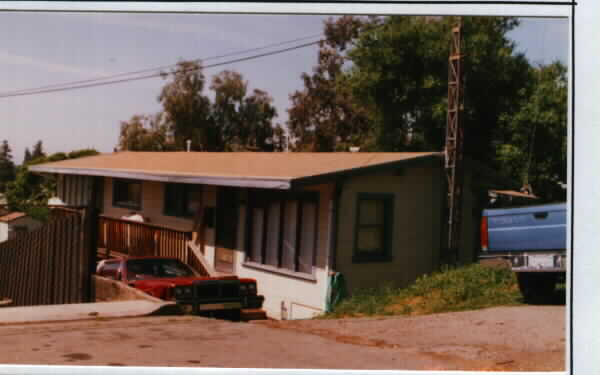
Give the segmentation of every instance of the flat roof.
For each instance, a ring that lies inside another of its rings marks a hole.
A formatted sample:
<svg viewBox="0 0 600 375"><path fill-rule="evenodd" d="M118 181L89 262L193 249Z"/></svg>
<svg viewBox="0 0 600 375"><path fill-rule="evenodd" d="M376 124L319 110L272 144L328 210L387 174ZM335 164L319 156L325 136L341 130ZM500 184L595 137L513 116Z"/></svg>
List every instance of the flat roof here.
<svg viewBox="0 0 600 375"><path fill-rule="evenodd" d="M338 176L360 174L387 168L394 168L410 162L442 158L443 154L438 152L408 152L386 153L348 152L314 153L304 152L132 152L126 151L35 165L30 167L32 172L74 175L85 175L185 183L209 184L213 185L289 189L297 185L306 185L319 183Z"/></svg>

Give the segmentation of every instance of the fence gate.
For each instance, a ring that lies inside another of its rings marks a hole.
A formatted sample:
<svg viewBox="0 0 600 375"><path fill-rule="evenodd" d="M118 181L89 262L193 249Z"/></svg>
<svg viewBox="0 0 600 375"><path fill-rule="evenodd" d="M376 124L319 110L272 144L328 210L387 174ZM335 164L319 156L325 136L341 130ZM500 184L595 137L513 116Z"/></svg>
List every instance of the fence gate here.
<svg viewBox="0 0 600 375"><path fill-rule="evenodd" d="M91 278L95 260L90 246L91 222L92 215L86 215L86 210L72 210L54 213L45 225L32 232L20 234L15 238L0 244L0 299L9 298L13 301L12 306L21 306L91 302L94 298Z"/></svg>

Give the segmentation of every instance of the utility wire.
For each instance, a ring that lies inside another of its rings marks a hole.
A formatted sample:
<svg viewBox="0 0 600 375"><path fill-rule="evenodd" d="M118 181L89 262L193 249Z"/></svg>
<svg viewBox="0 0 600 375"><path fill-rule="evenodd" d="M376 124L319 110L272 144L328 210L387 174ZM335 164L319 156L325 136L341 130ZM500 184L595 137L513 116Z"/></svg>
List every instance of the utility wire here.
<svg viewBox="0 0 600 375"><path fill-rule="evenodd" d="M9 91L0 93L0 98L7 98L11 97L24 96L62 91L108 85L159 77L164 74L172 74L176 72L163 72L164 69L176 68L178 64L172 64L152 68L83 80L47 85L34 88ZM309 36L303 37L244 50L230 53L191 60L194 62L198 62L219 59L223 58L271 48L317 37L323 37L322 33ZM297 49L303 48L320 43L321 39L283 49L260 54L218 63L202 66L202 69L215 67L233 63L245 61L287 52ZM153 71L155 73L139 76L135 76ZM114 78L125 77L127 78L116 79Z"/></svg>

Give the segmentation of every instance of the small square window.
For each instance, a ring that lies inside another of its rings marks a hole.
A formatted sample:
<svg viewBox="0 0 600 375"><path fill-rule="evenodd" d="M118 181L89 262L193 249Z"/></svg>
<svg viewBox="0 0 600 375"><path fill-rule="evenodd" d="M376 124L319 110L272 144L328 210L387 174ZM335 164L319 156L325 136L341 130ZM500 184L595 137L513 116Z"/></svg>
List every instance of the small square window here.
<svg viewBox="0 0 600 375"><path fill-rule="evenodd" d="M357 197L355 240L353 262L366 262L387 261L391 260L392 229L393 211L393 194L381 194L359 193Z"/></svg>
<svg viewBox="0 0 600 375"><path fill-rule="evenodd" d="M135 180L113 179L113 206L118 207L136 210L141 210L141 182Z"/></svg>

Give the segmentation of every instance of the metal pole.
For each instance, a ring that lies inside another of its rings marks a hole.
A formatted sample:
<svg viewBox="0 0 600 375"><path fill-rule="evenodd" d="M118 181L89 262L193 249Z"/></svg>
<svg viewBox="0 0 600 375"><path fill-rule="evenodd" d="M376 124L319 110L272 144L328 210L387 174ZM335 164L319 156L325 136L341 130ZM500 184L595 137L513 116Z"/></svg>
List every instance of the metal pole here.
<svg viewBox="0 0 600 375"><path fill-rule="evenodd" d="M447 246L446 263L454 263L458 262L458 252L460 236L462 199L462 182L463 172L462 168L463 154L463 129L461 119L461 114L463 109L462 98L461 41L462 37L461 32L462 24L460 16L456 25L452 27L452 36L449 60L448 99L445 156L445 167L447 187L447 210Z"/></svg>

